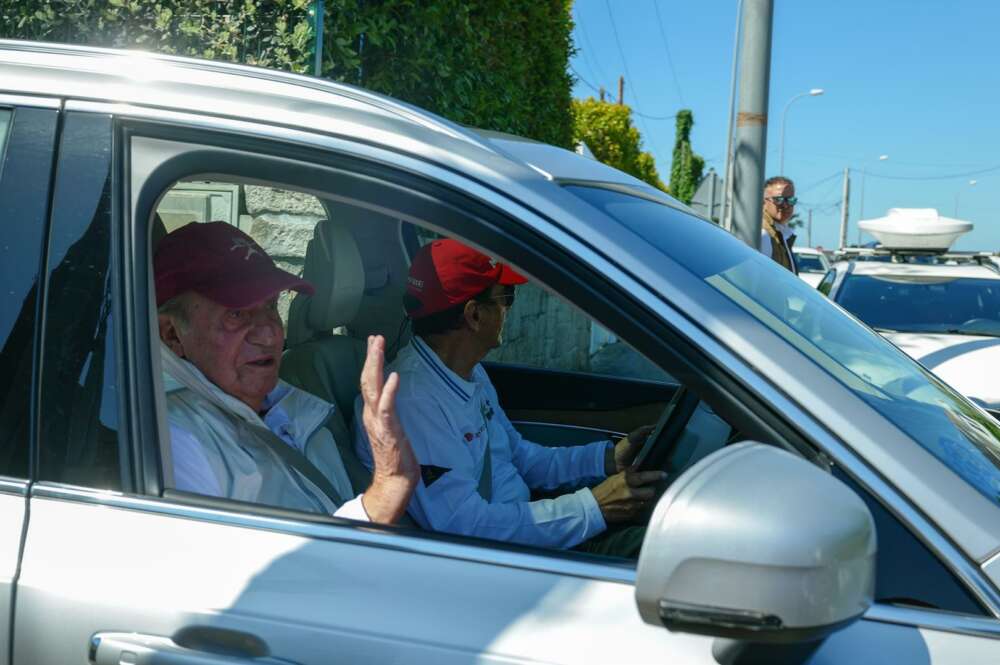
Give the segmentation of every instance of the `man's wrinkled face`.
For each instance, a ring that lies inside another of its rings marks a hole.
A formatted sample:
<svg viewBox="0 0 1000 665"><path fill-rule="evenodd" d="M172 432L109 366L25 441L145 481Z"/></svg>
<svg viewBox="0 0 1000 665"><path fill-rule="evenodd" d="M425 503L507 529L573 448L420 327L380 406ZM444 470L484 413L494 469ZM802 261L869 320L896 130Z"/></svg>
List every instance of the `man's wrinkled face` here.
<svg viewBox="0 0 1000 665"><path fill-rule="evenodd" d="M276 387L284 338L282 322L277 309L277 296L241 309L228 308L196 293L186 293L187 325L183 325L174 318L161 314L159 318L161 339L180 357L187 359L223 391L241 400L256 411L260 411L265 397Z"/></svg>
<svg viewBox="0 0 1000 665"><path fill-rule="evenodd" d="M764 211L776 221L781 223L785 223L791 218L794 213L794 206L784 202L780 203L776 203L772 198L777 197L791 198L795 196L795 191L794 186L790 183L775 183L764 189Z"/></svg>

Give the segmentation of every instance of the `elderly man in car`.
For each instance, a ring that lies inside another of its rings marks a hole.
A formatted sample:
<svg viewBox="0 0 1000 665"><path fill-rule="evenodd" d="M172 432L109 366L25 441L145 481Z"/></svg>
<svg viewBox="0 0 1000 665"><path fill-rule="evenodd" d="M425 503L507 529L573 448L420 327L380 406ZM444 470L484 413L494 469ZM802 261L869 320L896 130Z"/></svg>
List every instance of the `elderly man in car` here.
<svg viewBox="0 0 1000 665"><path fill-rule="evenodd" d="M278 379L285 332L276 306L280 292L290 289L311 294L313 287L307 282L277 267L255 240L228 223L191 223L165 236L155 249L154 268L175 487L189 492L373 522L392 523L403 514L419 475L413 452L394 411L399 378L392 374L383 382L384 339L369 337L367 357L361 378L362 424L372 445L373 474L370 486L356 498L333 437L325 426L334 406Z"/></svg>
<svg viewBox="0 0 1000 665"><path fill-rule="evenodd" d="M627 556L637 555L645 529L625 526L638 520L655 496L653 484L664 476L660 471L638 472L628 468L650 428L642 428L617 442L605 440L579 446L547 447L523 439L503 412L495 389L479 361L501 343L503 324L514 297L514 287L527 280L507 266L454 240L444 239L423 246L413 258L404 302L415 334L391 366L401 376L397 405L399 416L412 441L422 475L408 511L423 528L559 549L576 547L597 553ZM360 459L371 467L376 444L364 430L357 428L355 440ZM531 501L531 489L559 494L555 497ZM365 408L359 400L356 411Z"/></svg>

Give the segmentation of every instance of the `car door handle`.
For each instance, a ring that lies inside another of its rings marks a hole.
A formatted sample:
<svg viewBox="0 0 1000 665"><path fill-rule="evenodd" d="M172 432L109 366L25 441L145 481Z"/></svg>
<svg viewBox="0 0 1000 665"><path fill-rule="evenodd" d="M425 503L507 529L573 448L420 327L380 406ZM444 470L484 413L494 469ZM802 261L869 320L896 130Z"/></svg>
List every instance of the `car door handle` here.
<svg viewBox="0 0 1000 665"><path fill-rule="evenodd" d="M89 651L89 664L94 665L297 665L291 661L270 656L267 644L255 636L237 631L210 627L194 626L180 630L171 637L119 632L101 632L92 636Z"/></svg>

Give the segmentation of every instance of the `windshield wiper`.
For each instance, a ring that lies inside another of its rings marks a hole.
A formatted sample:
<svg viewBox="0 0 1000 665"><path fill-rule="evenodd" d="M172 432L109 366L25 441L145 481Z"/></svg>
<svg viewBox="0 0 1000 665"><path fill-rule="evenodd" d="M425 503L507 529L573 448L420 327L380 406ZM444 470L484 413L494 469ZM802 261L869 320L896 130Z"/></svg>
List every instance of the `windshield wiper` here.
<svg viewBox="0 0 1000 665"><path fill-rule="evenodd" d="M944 331L945 333L950 334L973 336L1000 337L1000 331L985 331L980 329L960 328L951 328Z"/></svg>

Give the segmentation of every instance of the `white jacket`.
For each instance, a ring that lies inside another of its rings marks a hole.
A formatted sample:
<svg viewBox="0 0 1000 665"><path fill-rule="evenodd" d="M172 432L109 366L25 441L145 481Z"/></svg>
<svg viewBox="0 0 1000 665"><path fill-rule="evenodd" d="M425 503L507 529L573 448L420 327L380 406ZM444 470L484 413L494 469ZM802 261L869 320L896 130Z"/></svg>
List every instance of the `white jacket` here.
<svg viewBox="0 0 1000 665"><path fill-rule="evenodd" d="M368 520L359 496L354 499L352 488L332 435L324 426L334 407L330 404L281 380L264 404L269 408L264 420L246 404L221 390L192 364L179 358L162 343L161 349L176 489L297 510L332 514L351 519ZM263 439L275 435L280 441L297 449L328 479L345 502L338 507L314 484L284 461Z"/></svg>

